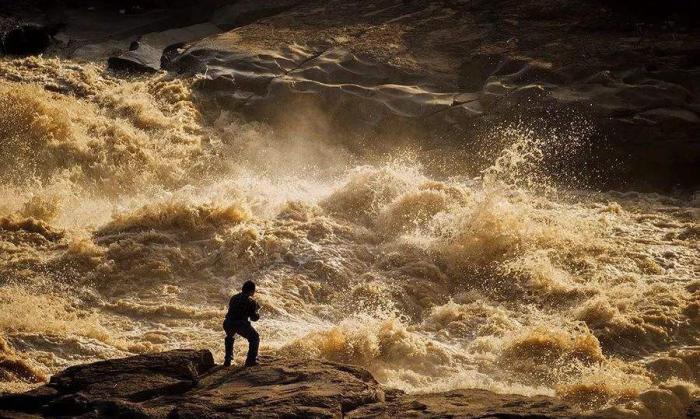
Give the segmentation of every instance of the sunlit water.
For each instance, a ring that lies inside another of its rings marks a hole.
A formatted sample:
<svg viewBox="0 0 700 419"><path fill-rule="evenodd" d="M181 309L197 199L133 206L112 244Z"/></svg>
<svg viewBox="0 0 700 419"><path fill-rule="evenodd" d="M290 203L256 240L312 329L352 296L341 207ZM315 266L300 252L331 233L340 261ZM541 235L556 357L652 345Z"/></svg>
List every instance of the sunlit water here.
<svg viewBox="0 0 700 419"><path fill-rule="evenodd" d="M509 393L558 395L585 408L633 401L644 389L677 386L695 393L698 368L700 277L698 202L651 194L563 190L538 172L543 142L565 139L543 139L520 127L502 128L510 144L480 177L430 178L411 155L399 151L383 163L364 164L330 139L323 143L275 137L267 126L242 122L225 112L206 125L192 98L188 81L161 76L125 81L111 78L96 66L33 58L0 62L0 391L28 389L69 364L181 347L211 349L220 361L223 344L221 324L227 299L248 278L259 282L261 350L352 363L367 367L383 384L417 393L474 387ZM244 355L245 343L237 342L237 357Z"/></svg>

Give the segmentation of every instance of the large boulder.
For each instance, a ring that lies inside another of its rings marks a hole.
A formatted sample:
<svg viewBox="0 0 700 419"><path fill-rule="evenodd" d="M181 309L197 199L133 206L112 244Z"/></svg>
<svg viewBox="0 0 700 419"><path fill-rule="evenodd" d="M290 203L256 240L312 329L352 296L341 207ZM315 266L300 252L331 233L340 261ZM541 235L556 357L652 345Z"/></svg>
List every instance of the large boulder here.
<svg viewBox="0 0 700 419"><path fill-rule="evenodd" d="M248 368L240 367L227 368L214 366L212 354L205 350L176 350L168 352L130 357L71 367L53 377L48 384L25 393L0 395L0 416L13 418L71 416L92 417L167 418L284 417L423 417L427 418L456 417L477 417L564 418L581 416L568 406L553 398L495 394L485 390L463 390L432 394L410 395L398 390L384 390L369 372L361 368L327 361L263 356L260 365Z"/></svg>
<svg viewBox="0 0 700 419"><path fill-rule="evenodd" d="M196 385L199 376L214 367L213 355L208 351L176 350L162 353L136 356L128 358L103 361L85 365L73 366L52 377L49 383L26 393L5 395L0 398L0 410L11 410L29 413L41 413L48 416L69 415L78 415L93 410L114 409L115 403L123 403L127 405L159 396L183 393Z"/></svg>
<svg viewBox="0 0 700 419"><path fill-rule="evenodd" d="M261 359L261 365L253 368L218 369L200 380L199 386L185 395L172 412L171 417L181 418L190 417L215 417L226 413L246 417L338 417L361 406L384 401L384 392L380 386L368 372L360 368L317 360L305 360L265 357Z"/></svg>

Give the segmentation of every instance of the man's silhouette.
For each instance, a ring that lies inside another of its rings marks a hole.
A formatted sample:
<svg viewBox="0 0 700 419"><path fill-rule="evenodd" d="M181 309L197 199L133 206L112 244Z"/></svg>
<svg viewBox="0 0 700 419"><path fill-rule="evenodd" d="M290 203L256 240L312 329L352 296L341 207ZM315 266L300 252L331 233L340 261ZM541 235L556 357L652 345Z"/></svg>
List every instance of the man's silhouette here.
<svg viewBox="0 0 700 419"><path fill-rule="evenodd" d="M230 366L233 356L234 336L237 334L247 339L249 343L249 347L245 367L257 365L257 358L259 343L259 336L256 330L251 325L250 320L255 321L259 320L259 306L256 301L252 299L256 286L252 281L246 281L242 287L242 292L235 295L230 299L228 311L223 326L226 333L225 344L225 355L224 366Z"/></svg>

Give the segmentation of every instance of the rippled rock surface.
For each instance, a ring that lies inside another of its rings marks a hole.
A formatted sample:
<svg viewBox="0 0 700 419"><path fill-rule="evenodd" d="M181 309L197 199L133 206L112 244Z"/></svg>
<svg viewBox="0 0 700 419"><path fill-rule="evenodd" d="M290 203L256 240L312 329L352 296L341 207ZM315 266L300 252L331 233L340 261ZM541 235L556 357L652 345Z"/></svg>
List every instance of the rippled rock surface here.
<svg viewBox="0 0 700 419"><path fill-rule="evenodd" d="M645 188L697 187L695 172L700 156L697 134L699 125L700 41L696 27L673 22L674 17L646 24L638 8L611 9L607 4L585 1L510 1L478 2L385 0L373 2L339 1L304 1L275 15L196 42L169 68L183 72L195 72L205 76L199 87L209 95L217 95L222 106L248 113L258 119L275 121L279 129L287 129L291 121L325 115L325 135L345 133L352 139L394 143L411 138L424 145L448 140L472 150L480 149L484 126L516 118L544 118L553 126L567 126L572 119L581 118L592 128L590 156L583 152L575 157L592 171L603 168L617 173L597 182L617 186L625 183Z"/></svg>

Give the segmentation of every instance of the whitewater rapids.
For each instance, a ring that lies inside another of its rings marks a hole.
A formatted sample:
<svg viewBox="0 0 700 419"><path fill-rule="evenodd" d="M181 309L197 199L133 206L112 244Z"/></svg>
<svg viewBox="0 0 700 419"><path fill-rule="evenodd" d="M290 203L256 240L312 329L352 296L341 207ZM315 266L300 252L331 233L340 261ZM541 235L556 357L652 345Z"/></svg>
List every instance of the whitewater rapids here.
<svg viewBox="0 0 700 419"><path fill-rule="evenodd" d="M188 81L161 75L127 80L114 79L97 66L61 60L33 58L0 61L0 331L0 391L17 391L35 386L66 366L94 360L181 347L208 348L223 358L222 320L227 300L247 278L257 280L263 319L258 323L263 351L322 358L366 366L383 384L416 393L474 387L509 393L557 395L586 409L621 403L634 407L637 394L649 388L664 388L685 396L697 392L700 356L700 200L630 192L597 193L563 189L539 170L544 140L522 127L508 127L499 132L509 143L489 168L474 179L455 172L450 178L431 178L410 152L399 151L380 162L365 162L329 138L322 142L280 137L264 124L243 122L231 114L203 115ZM237 342L237 357L245 353L245 343Z"/></svg>

